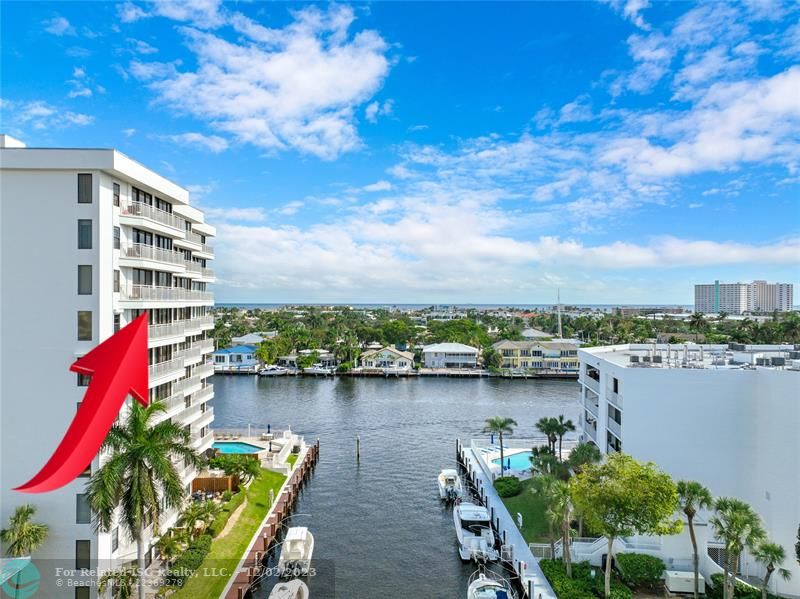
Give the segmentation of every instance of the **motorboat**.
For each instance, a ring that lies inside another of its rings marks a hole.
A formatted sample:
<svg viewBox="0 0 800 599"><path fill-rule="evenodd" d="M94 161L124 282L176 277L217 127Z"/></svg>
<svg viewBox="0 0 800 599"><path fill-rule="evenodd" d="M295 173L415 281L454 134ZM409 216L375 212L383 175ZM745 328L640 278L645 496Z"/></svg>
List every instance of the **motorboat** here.
<svg viewBox="0 0 800 599"><path fill-rule="evenodd" d="M489 571L484 571L478 570L470 576L467 592L467 599L516 599L516 596L509 581L497 574Z"/></svg>
<svg viewBox="0 0 800 599"><path fill-rule="evenodd" d="M483 506L469 502L456 503L453 514L459 548L459 555L463 561L475 561L484 562L495 561L499 558L499 554L495 548L495 536L491 526L491 519L488 510Z"/></svg>
<svg viewBox="0 0 800 599"><path fill-rule="evenodd" d="M449 501L453 501L462 497L463 493L463 489L462 482L456 470L452 469L443 469L439 474L437 479L440 498Z"/></svg>
<svg viewBox="0 0 800 599"><path fill-rule="evenodd" d="M290 527L281 545L281 551L277 568L278 575L282 577L297 576L304 576L309 574L314 545L314 538L307 527Z"/></svg>
<svg viewBox="0 0 800 599"><path fill-rule="evenodd" d="M325 376L333 374L333 369L328 367L323 366L321 363L316 363L309 367L304 368L303 371L305 374L316 375L321 375Z"/></svg>
<svg viewBox="0 0 800 599"><path fill-rule="evenodd" d="M273 588L268 597L268 599L309 599L310 593L307 585L302 581L298 579L294 579L287 581L281 581Z"/></svg>
<svg viewBox="0 0 800 599"><path fill-rule="evenodd" d="M273 365L267 365L262 369L258 372L259 376L279 376L288 375L289 369L281 366Z"/></svg>

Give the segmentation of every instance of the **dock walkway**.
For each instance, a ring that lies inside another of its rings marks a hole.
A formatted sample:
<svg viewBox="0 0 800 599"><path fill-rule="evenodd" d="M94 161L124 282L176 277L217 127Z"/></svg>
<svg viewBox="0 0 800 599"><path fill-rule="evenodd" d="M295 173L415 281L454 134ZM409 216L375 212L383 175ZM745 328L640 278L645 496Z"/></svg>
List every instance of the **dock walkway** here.
<svg viewBox="0 0 800 599"><path fill-rule="evenodd" d="M510 554L503 557L518 575L526 597L537 599L557 599L556 595L508 510L494 488L491 474L485 471L481 462L470 447L464 447L458 440L456 447L458 461L464 468L470 481L480 496L485 506L490 512L495 529L500 536L505 549L510 549Z"/></svg>

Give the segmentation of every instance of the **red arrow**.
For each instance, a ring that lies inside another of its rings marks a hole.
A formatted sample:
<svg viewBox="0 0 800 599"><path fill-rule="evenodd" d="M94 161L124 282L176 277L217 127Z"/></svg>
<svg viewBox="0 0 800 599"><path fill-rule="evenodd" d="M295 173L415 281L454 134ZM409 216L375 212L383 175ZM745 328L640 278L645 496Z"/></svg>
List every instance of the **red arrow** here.
<svg viewBox="0 0 800 599"><path fill-rule="evenodd" d="M29 481L14 490L29 493L41 493L55 490L71 482L86 469L98 452L129 393L144 406L148 406L148 324L146 312L70 366L71 371L91 376L90 384L74 418L58 447L43 468Z"/></svg>

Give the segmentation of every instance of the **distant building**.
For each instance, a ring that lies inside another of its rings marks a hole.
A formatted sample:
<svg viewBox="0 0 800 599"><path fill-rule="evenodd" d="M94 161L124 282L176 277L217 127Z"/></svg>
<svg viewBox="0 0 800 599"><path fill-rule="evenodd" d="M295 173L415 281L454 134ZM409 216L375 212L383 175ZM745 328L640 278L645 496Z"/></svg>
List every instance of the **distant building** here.
<svg viewBox="0 0 800 599"><path fill-rule="evenodd" d="M424 366L428 368L476 368L479 349L460 343L439 343L426 346L422 350Z"/></svg>
<svg viewBox="0 0 800 599"><path fill-rule="evenodd" d="M259 367L259 362L255 354L257 347L254 345L239 345L228 348L220 349L213 352L214 373L248 373L257 372Z"/></svg>
<svg viewBox="0 0 800 599"><path fill-rule="evenodd" d="M523 372L555 373L568 374L566 373L577 374L579 366L578 353L578 347L575 343L546 341L512 341L504 340L493 344L493 348L500 353L503 358L502 368Z"/></svg>
<svg viewBox="0 0 800 599"><path fill-rule="evenodd" d="M370 350L362 353L359 359L359 363L362 368L369 369L387 369L405 371L413 369L414 363L414 354L412 353L399 350L392 346L388 346L380 349Z"/></svg>
<svg viewBox="0 0 800 599"><path fill-rule="evenodd" d="M550 339L553 335L535 328L525 328L520 334L526 339Z"/></svg>
<svg viewBox="0 0 800 599"><path fill-rule="evenodd" d="M716 314L723 312L730 314L741 314L747 312L760 312L789 311L793 310L793 285L788 283L768 283L762 280L758 280L751 283L721 283L717 280L712 284L695 284L695 312L710 313Z"/></svg>

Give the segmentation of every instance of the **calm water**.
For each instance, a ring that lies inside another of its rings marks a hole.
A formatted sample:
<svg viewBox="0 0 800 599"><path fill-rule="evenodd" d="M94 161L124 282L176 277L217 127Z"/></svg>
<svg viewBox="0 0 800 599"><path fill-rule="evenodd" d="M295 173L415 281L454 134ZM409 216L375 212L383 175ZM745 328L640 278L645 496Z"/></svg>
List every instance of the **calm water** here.
<svg viewBox="0 0 800 599"><path fill-rule="evenodd" d="M480 437L484 419L496 415L512 417L519 423L515 437L532 437L537 418L561 414L578 421L577 383L572 381L540 381L441 379L373 379L289 377L215 376L215 427L289 426L312 442L319 437L321 444L320 460L295 509L297 525L308 526L315 536L315 561L320 558L325 576L310 584L313 597L362 598L391 597L414 598L465 598L467 580L474 568L461 563L457 555L452 514L439 500L435 479L441 468L455 466L455 438ZM361 462L356 464L355 436L361 437ZM335 577L335 592L331 591L330 579ZM264 598L269 592L262 590L258 596Z"/></svg>

